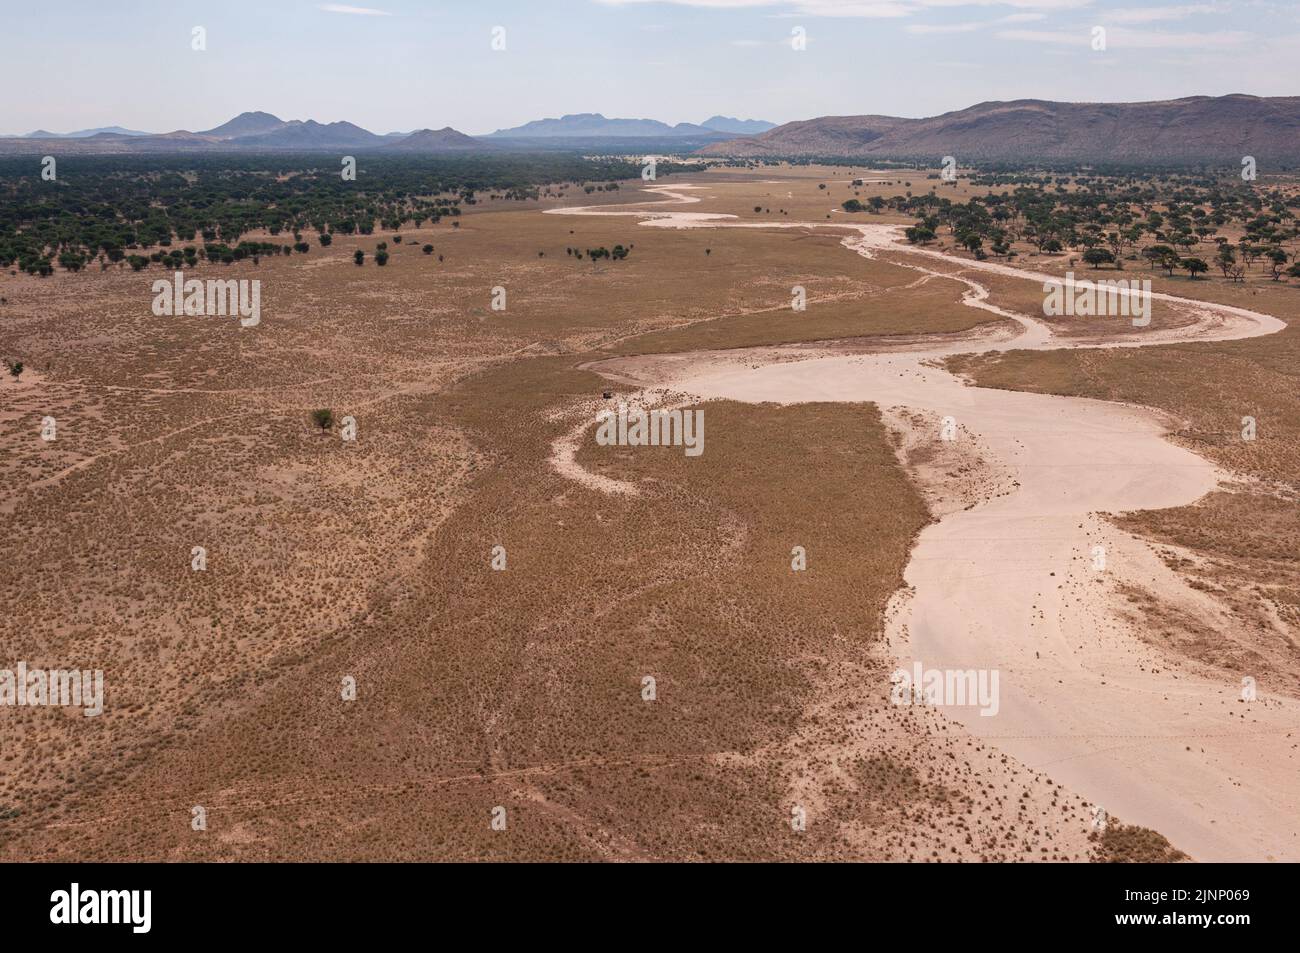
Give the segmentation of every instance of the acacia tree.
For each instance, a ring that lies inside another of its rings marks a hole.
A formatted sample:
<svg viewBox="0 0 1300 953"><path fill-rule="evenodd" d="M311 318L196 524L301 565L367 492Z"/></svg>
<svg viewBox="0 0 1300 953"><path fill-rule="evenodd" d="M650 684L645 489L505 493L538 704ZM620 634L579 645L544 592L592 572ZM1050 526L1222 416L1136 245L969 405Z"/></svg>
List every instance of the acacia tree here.
<svg viewBox="0 0 1300 953"><path fill-rule="evenodd" d="M1101 264L1109 264L1115 262L1115 255L1110 251L1097 245L1097 247L1088 248L1083 255L1083 260L1092 265L1094 269L1098 269Z"/></svg>
<svg viewBox="0 0 1300 953"><path fill-rule="evenodd" d="M1216 261L1216 263L1222 271L1225 278L1231 277L1231 273L1236 262L1236 255L1234 249L1225 243L1220 245Z"/></svg>
<svg viewBox="0 0 1300 953"><path fill-rule="evenodd" d="M1143 255L1151 261L1153 268L1158 266L1166 270L1168 274L1172 275L1173 270L1178 267L1179 259L1173 248L1167 245L1157 244L1144 250Z"/></svg>
<svg viewBox="0 0 1300 953"><path fill-rule="evenodd" d="M1269 267L1271 276L1274 281L1280 281L1284 267L1288 261L1289 257L1285 251L1279 247L1271 248L1267 253L1267 257L1269 261Z"/></svg>
<svg viewBox="0 0 1300 953"><path fill-rule="evenodd" d="M314 424L320 429L323 434L332 429L335 421L334 414L332 409L324 408L312 410L311 417Z"/></svg>

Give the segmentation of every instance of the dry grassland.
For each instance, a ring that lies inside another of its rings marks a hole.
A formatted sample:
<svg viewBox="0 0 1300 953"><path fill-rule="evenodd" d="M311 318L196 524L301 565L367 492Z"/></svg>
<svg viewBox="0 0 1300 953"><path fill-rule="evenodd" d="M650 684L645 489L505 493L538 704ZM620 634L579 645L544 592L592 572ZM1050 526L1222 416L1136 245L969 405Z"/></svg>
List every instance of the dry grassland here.
<svg viewBox="0 0 1300 953"><path fill-rule="evenodd" d="M338 240L304 255L199 270L199 277L262 279L262 326L241 331L236 318L154 318L149 309L157 270L0 278L0 353L27 362L22 382L0 382L3 664L103 668L107 684L105 714L7 707L0 767L0 854L7 859L1083 859L1100 853L1081 800L925 711L891 706L881 619L927 509L901 469L874 407L708 405L707 453L582 447L581 465L644 488L638 497L608 497L566 479L549 466L550 445L611 386L579 365L612 354L965 329L991 315L959 306L960 284L939 279L908 290L917 273L850 254L831 236L762 231L690 232L637 228L631 220L560 217L493 203L465 215L460 226ZM784 207L802 216L821 203L820 170L791 170ZM739 215L777 189L730 171L713 174ZM358 441L314 433L307 415L320 406L357 418ZM627 261L594 265L564 249L633 245ZM805 315L787 310L795 283L818 305ZM790 572L792 546L807 547L809 571ZM490 310L492 287L508 289L507 312ZM190 570L192 546L207 548L207 571ZM57 419L58 440L39 439L42 417ZM369 257L382 239L393 258L381 269ZM208 831L191 830L192 807L207 809ZM489 829L494 806L508 809L507 830ZM807 831L791 830L792 806L807 809ZM508 552L506 572L489 568L495 545ZM357 679L357 701L340 699L344 676ZM656 679L656 700L641 699L644 676Z"/></svg>

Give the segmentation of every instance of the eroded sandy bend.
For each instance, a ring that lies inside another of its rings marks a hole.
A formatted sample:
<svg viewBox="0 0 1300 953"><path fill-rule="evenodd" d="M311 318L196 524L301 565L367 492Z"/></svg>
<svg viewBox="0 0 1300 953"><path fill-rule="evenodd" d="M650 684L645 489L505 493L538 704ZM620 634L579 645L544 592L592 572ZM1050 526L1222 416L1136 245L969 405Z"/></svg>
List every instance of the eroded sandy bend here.
<svg viewBox="0 0 1300 953"><path fill-rule="evenodd" d="M1300 703L1268 692L1268 673L1257 673L1262 699L1248 707L1239 702L1239 684L1170 671L1118 615L1114 582L1140 585L1226 627L1233 623L1211 599L1188 589L1144 544L1092 514L1188 505L1216 487L1221 475L1208 461L1163 439L1167 431L1154 411L1105 402L971 387L931 363L935 358L988 349L1123 346L1235 339L1274 333L1286 325L1268 315L1161 294L1155 297L1195 309L1200 319L1189 327L1142 333L1112 344L1084 343L1055 338L1044 323L985 304L989 291L965 275L967 303L1016 319L1021 330L890 353L816 356L792 362L789 349L619 359L595 365L612 377L695 395L752 402L869 401L893 411L895 421L919 411L931 425L944 415L956 418L963 435L1018 481L1007 494L946 514L921 533L905 573L910 589L896 596L888 634L900 662L922 661L926 667L999 669L1002 708L996 717L981 717L974 709L944 709L977 735L1129 822L1153 827L1198 860L1300 860ZM727 214L603 207L547 210L550 214L637 215L645 226L681 228L848 228L845 246L869 258L885 250L1042 283L1049 275L897 244L897 227L835 223L740 223ZM698 202L692 185L649 188L672 205ZM1107 572L1092 569L1092 549L1106 547Z"/></svg>

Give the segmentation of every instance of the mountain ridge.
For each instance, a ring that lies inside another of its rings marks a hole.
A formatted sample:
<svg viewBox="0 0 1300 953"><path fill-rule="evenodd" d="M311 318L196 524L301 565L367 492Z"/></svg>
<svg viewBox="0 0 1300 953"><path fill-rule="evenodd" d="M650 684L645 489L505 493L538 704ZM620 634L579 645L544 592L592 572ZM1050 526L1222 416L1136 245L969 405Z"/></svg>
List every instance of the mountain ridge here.
<svg viewBox="0 0 1300 953"><path fill-rule="evenodd" d="M81 130L65 133L55 133L40 129L30 132L16 138L72 139L89 138L103 134L135 137L152 135L152 133L129 129L119 126L107 126Z"/></svg>
<svg viewBox="0 0 1300 953"><path fill-rule="evenodd" d="M1300 97L1261 97L1232 94L1218 97L1198 96L1134 103L1073 103L1034 99L985 102L932 117L913 119L877 115L829 116L789 123L757 135L707 145L697 151L704 155L748 157L801 156L911 158L953 156L959 161L1072 160L1151 161L1240 160L1243 156L1269 157L1276 161L1300 153Z"/></svg>
<svg viewBox="0 0 1300 953"><path fill-rule="evenodd" d="M743 119L718 115L714 115L700 124L704 128L719 132L732 133L740 135L755 135L776 128L777 124L765 120Z"/></svg>
<svg viewBox="0 0 1300 953"><path fill-rule="evenodd" d="M437 130L427 129L419 129L395 141L389 141L384 144L385 151L420 152L482 152L495 151L501 148L495 144L483 142L448 126ZM388 140L392 137L381 137Z"/></svg>
<svg viewBox="0 0 1300 953"><path fill-rule="evenodd" d="M554 138L598 139L648 138L716 138L734 135L746 135L774 128L774 124L759 120L741 120L728 117L714 116L700 124L683 122L672 125L655 119L609 118L600 113L575 113L529 121L519 126L496 130L480 138L491 139L531 139Z"/></svg>
<svg viewBox="0 0 1300 953"><path fill-rule="evenodd" d="M389 151L470 153L496 151L496 144L481 141L448 127L437 130L422 128L406 135L379 135L347 121L321 123L314 120L286 120L267 112L247 111L213 128L197 132L180 130L159 134L125 134L112 131L118 127L84 131L88 134L72 139L43 131L23 137L0 137L0 154L28 154L51 148L56 141L65 151L71 148L84 153L98 152L109 154L156 151L274 151L278 150L315 151L384 149Z"/></svg>
<svg viewBox="0 0 1300 953"><path fill-rule="evenodd" d="M634 138L667 137L691 135L716 135L713 130L682 122L673 127L658 120L609 118L599 113L577 113L530 121L520 126L497 130L482 138Z"/></svg>

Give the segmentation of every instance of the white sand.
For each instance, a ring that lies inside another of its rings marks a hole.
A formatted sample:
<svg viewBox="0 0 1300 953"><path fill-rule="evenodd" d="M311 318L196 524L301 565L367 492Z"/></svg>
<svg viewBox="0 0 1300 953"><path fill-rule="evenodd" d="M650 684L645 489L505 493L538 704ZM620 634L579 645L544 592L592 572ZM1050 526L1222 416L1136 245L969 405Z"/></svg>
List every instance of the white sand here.
<svg viewBox="0 0 1300 953"><path fill-rule="evenodd" d="M951 354L992 349L1133 346L1180 341L1227 340L1274 333L1286 325L1267 315L1160 294L1155 297L1192 308L1199 319L1189 327L1147 332L1134 328L1123 342L1083 344L1055 337L1043 323L986 304L987 290L966 276L951 276L968 283L965 303L1016 319L1023 331L892 353L824 356L770 363L782 349L610 361L611 375L698 396L754 402L867 401L957 420L960 441L973 441L1019 483L1010 493L945 515L921 532L888 636L902 667L997 669L1000 673L1000 712L983 718L974 707L943 709L971 732L1127 821L1156 829L1198 861L1300 860L1300 702L1270 692L1268 672L1256 673L1260 700L1242 704L1239 679L1208 679L1170 665L1121 619L1113 583L1135 583L1226 627L1233 623L1208 597L1192 591L1141 542L1091 514L1188 505L1215 488L1222 475L1207 461L1166 441L1162 418L1150 410L1097 401L976 388L926 363ZM606 207L549 210L554 214L638 215L651 227L848 228L844 245L869 258L882 249L1038 282L1051 276L897 244L897 226L810 223L740 223L723 214L618 210ZM682 186L649 188L673 204L700 201ZM1106 571L1091 568L1094 545L1106 546Z"/></svg>

